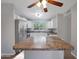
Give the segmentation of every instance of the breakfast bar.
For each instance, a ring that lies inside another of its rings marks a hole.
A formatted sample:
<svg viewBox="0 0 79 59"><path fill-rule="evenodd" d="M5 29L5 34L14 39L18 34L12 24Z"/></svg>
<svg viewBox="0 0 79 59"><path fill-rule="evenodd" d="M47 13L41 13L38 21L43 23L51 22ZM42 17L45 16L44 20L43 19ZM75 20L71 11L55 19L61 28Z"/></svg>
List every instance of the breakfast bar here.
<svg viewBox="0 0 79 59"><path fill-rule="evenodd" d="M20 42L15 44L13 47L13 49L16 51L20 51L18 52L23 51L24 51L24 59L64 59L64 51L67 50L73 50L74 49L73 46L68 43L64 42L64 40L57 36L48 36L47 38L46 36L46 41L44 42L37 42L39 43L34 42L33 38L34 39L33 37L29 37L23 41Z"/></svg>

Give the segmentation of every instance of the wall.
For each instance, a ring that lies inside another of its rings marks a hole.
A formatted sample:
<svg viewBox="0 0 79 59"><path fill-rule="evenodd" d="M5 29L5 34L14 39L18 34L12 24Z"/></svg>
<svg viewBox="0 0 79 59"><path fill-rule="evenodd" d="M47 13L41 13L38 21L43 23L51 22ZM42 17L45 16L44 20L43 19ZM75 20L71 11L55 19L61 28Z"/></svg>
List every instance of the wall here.
<svg viewBox="0 0 79 59"><path fill-rule="evenodd" d="M15 27L14 23L15 25L14 18L14 6L12 4L6 3L2 3L1 6L1 54L4 55L9 55L14 54L13 46L15 42L14 38L15 40Z"/></svg>
<svg viewBox="0 0 79 59"><path fill-rule="evenodd" d="M77 56L77 5L75 4L71 9L72 16L71 14L72 17L71 20L72 18L71 23L71 44L74 46L75 50L71 52L73 53L73 54Z"/></svg>

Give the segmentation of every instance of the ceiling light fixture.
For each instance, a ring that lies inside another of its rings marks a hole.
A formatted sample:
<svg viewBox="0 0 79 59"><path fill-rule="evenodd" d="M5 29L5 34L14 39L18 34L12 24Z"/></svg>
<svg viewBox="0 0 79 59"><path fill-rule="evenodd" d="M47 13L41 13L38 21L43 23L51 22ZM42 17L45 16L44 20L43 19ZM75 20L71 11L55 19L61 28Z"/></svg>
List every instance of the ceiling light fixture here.
<svg viewBox="0 0 79 59"><path fill-rule="evenodd" d="M26 8L30 8L36 5L37 5L39 8L42 4L44 12L47 12L48 10L46 5L48 4L46 3L49 3L53 5L55 5L61 7L63 6L63 3L59 2L56 0L40 0L38 1L34 3L33 3Z"/></svg>
<svg viewBox="0 0 79 59"><path fill-rule="evenodd" d="M41 17L42 15L43 14L36 12L38 13L35 13L36 18L37 17Z"/></svg>
<svg viewBox="0 0 79 59"><path fill-rule="evenodd" d="M46 6L47 2L46 0L42 0L43 9L44 8L48 7Z"/></svg>

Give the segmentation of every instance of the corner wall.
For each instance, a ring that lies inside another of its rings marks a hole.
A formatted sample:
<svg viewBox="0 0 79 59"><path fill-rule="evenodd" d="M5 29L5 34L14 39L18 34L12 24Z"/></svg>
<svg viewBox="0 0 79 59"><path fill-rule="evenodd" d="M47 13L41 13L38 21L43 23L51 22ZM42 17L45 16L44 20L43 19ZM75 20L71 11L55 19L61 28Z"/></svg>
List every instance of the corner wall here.
<svg viewBox="0 0 79 59"><path fill-rule="evenodd" d="M14 6L12 4L6 3L1 3L1 55L10 55L14 54L13 46L15 43L15 28L14 15Z"/></svg>
<svg viewBox="0 0 79 59"><path fill-rule="evenodd" d="M74 47L75 48L74 51L71 52L76 56L77 56L77 4L75 4L71 9L71 43Z"/></svg>

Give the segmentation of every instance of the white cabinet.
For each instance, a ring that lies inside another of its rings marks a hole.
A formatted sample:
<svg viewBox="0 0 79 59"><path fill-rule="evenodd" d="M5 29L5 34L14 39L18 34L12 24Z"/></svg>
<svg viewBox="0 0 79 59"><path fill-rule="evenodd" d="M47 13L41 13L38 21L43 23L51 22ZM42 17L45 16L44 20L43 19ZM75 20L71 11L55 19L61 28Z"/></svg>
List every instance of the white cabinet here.
<svg viewBox="0 0 79 59"><path fill-rule="evenodd" d="M58 32L58 35L63 38L66 42L70 43L71 37L71 13L66 13L64 14L59 14L57 15L58 21L58 30L57 28Z"/></svg>
<svg viewBox="0 0 79 59"><path fill-rule="evenodd" d="M27 22L23 20L19 19L16 19L15 22L15 43L19 42L25 39L26 39L27 35L26 30L27 32Z"/></svg>
<svg viewBox="0 0 79 59"><path fill-rule="evenodd" d="M47 21L47 28L57 28L57 17L54 18L49 21Z"/></svg>
<svg viewBox="0 0 79 59"><path fill-rule="evenodd" d="M43 51L24 51L24 59L64 59L64 51L63 50L59 51L61 50L56 50L52 51L54 50L50 51L44 50L45 51L41 50Z"/></svg>

